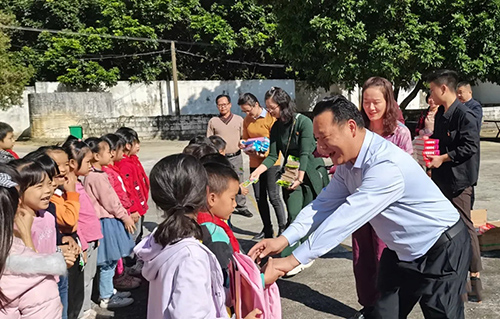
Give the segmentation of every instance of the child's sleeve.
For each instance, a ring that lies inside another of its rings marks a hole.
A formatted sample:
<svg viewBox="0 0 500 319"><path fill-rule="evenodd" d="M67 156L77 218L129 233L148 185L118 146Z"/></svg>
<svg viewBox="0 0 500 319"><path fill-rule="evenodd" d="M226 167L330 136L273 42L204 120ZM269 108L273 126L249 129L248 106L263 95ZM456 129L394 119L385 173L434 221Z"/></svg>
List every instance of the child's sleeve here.
<svg viewBox="0 0 500 319"><path fill-rule="evenodd" d="M79 199L79 193L75 192L66 192L65 198L57 195L53 195L51 199L51 203L52 201L56 207L56 219L57 223L60 227L61 232L70 234L76 231L78 221L79 217L80 206Z"/></svg>
<svg viewBox="0 0 500 319"><path fill-rule="evenodd" d="M131 221L131 217L129 216L127 210L123 206L120 201L107 176L107 174L103 173L97 173L93 175L96 177L93 182L88 185L91 189L94 196L99 203L108 213L112 215L116 218L121 220L125 222L129 220Z"/></svg>

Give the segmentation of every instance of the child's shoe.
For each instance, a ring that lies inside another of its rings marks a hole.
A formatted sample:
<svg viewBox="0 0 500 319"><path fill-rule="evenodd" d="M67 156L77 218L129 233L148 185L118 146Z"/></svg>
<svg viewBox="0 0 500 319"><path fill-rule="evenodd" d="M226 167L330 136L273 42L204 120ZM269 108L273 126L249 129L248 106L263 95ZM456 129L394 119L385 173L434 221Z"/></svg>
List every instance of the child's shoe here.
<svg viewBox="0 0 500 319"><path fill-rule="evenodd" d="M119 290L131 290L140 287L142 281L138 278L133 277L125 273L120 276L115 278L114 277L113 283L114 287Z"/></svg>
<svg viewBox="0 0 500 319"><path fill-rule="evenodd" d="M131 292L127 291L122 291L120 292L115 289L114 290L114 295L115 295L122 298L127 298L132 296Z"/></svg>
<svg viewBox="0 0 500 319"><path fill-rule="evenodd" d="M104 309L115 309L125 307L131 305L134 301L134 299L130 298L123 298L116 295L113 295L111 298L101 299L100 303L100 307Z"/></svg>
<svg viewBox="0 0 500 319"><path fill-rule="evenodd" d="M96 311L92 309L89 309L84 312L82 317L78 318L81 319L96 319L97 313Z"/></svg>
<svg viewBox="0 0 500 319"><path fill-rule="evenodd" d="M143 261L139 260L137 260L136 264L126 270L129 275L133 276L138 277L142 275L142 269L144 264Z"/></svg>

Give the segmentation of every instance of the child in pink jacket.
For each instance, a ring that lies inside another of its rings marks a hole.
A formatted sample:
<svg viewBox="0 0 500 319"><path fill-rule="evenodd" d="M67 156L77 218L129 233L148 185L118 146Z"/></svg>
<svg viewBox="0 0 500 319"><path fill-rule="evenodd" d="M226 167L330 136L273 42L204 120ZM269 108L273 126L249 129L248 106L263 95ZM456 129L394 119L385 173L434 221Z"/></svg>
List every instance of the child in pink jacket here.
<svg viewBox="0 0 500 319"><path fill-rule="evenodd" d="M26 246L25 242L33 246L31 238L31 227L33 223L34 217L28 210L18 208L20 195L18 190L20 178L17 172L12 168L0 164L0 218L3 222L2 229L0 233L0 252L8 251L8 255L0 254L0 317L7 319L56 319L61 318L62 308L55 276L64 275L66 271L66 263L61 253L47 254L38 254ZM16 235L21 238L14 237L14 223L16 227Z"/></svg>
<svg viewBox="0 0 500 319"><path fill-rule="evenodd" d="M110 148L108 143L100 138L90 138L85 141L89 146L93 154L92 164L93 168L85 180L85 189L89 195L100 219L103 235L98 252L97 264L100 269L100 280L99 284L100 304L102 308L110 309L124 307L133 303L133 299L129 298L130 294L114 294L113 278L118 260L129 255L132 251L134 243L130 234L134 232L136 228L132 219L121 203L116 193L111 185L106 173L102 171L102 166L108 165L111 160Z"/></svg>

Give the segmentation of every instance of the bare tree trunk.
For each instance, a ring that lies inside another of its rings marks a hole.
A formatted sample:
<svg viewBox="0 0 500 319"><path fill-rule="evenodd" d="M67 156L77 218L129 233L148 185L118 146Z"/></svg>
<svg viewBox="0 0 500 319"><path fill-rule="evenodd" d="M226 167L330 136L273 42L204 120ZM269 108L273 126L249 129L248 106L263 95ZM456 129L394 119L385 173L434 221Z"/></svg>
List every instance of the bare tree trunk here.
<svg viewBox="0 0 500 319"><path fill-rule="evenodd" d="M423 84L423 79L419 80L410 94L402 101L400 105L399 105L401 110L404 110L408 105L417 95L420 90L424 87Z"/></svg>

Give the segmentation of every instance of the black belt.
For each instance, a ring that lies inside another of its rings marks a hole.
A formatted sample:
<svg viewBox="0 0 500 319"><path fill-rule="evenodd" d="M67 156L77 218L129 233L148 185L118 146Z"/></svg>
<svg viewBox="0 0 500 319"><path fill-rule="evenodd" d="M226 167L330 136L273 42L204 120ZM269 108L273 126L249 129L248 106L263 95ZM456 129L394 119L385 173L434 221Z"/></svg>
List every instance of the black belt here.
<svg viewBox="0 0 500 319"><path fill-rule="evenodd" d="M452 226L442 234L436 242L431 248L429 251L436 249L441 246L450 241L464 229L465 229L465 225L461 219L457 222L457 223Z"/></svg>
<svg viewBox="0 0 500 319"><path fill-rule="evenodd" d="M238 152L228 154L224 155L227 157L225 158L230 158L241 155L241 150L236 151Z"/></svg>

